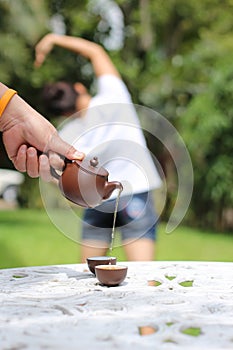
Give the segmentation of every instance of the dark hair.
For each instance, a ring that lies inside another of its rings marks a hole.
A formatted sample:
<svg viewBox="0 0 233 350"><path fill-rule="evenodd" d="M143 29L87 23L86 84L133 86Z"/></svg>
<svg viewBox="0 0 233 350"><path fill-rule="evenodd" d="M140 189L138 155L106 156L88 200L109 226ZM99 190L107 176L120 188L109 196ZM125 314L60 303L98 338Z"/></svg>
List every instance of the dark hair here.
<svg viewBox="0 0 233 350"><path fill-rule="evenodd" d="M46 84L43 90L42 94L42 98L46 108L49 112L56 114L71 113L75 112L76 108L76 100L78 96L78 94L75 90L73 84L67 82L61 81L59 82Z"/></svg>

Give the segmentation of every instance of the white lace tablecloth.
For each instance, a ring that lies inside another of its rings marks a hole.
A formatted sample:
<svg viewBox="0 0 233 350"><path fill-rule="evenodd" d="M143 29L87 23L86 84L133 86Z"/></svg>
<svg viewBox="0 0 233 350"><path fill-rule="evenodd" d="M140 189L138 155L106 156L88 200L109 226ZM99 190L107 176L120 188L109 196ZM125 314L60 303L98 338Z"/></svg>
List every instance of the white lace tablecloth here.
<svg viewBox="0 0 233 350"><path fill-rule="evenodd" d="M107 287L100 285L96 279L87 269L87 264L49 266L11 269L0 270L0 350L34 350L41 349L72 350L85 349L92 350L118 349L122 350L153 349L172 349L199 350L233 349L233 263L197 262L154 262L130 263L126 262L128 269L127 277L123 284L117 287ZM153 333L146 335L142 334L145 327L149 327Z"/></svg>

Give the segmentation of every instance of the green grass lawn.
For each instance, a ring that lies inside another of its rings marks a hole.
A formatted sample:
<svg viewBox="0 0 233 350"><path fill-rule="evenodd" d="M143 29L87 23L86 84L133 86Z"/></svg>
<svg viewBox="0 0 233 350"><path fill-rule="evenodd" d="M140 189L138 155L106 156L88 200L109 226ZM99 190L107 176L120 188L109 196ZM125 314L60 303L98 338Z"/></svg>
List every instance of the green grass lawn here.
<svg viewBox="0 0 233 350"><path fill-rule="evenodd" d="M52 224L45 211L24 209L25 210L18 210L0 211L0 268L4 268L24 266L41 265L76 263L80 262L79 245L65 236ZM185 260L220 261L233 261L233 234L228 234L207 232L181 226L170 234L165 234L165 225L161 224L159 227L155 260ZM122 247L118 247L113 250L112 254L118 257L118 261L126 260Z"/></svg>

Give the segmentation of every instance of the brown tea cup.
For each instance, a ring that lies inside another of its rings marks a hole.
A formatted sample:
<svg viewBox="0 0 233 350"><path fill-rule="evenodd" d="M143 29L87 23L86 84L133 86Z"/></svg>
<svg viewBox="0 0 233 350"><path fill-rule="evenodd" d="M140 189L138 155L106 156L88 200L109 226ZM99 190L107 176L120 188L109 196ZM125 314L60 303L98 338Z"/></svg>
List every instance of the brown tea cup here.
<svg viewBox="0 0 233 350"><path fill-rule="evenodd" d="M125 280L127 273L128 267L123 265L99 265L95 267L95 273L97 278L101 284L108 286L116 286L120 284Z"/></svg>
<svg viewBox="0 0 233 350"><path fill-rule="evenodd" d="M95 274L95 267L98 265L116 265L117 260L116 257L102 256L93 256L95 257L90 257L86 259L89 270L94 274Z"/></svg>

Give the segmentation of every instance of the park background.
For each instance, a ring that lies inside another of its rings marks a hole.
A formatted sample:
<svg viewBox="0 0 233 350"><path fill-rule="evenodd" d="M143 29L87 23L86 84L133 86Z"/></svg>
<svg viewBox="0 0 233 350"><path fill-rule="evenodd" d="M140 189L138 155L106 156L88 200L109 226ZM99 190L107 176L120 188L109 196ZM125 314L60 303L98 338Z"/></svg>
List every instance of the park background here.
<svg viewBox="0 0 233 350"><path fill-rule="evenodd" d="M94 41L104 46L119 70L132 95L133 103L151 108L166 117L178 131L185 143L192 159L194 174L194 187L192 199L187 213L180 226L171 235L165 234L165 226L175 202L177 193L177 179L176 168L167 149L150 135L146 135L149 148L158 160L163 170L165 182L168 190L166 204L162 214L159 227L156 259L165 260L209 260L232 261L233 257L233 164L232 160L233 148L233 106L232 102L233 90L233 0L207 0L199 1L171 0L167 1L133 0L75 0L0 0L0 61L1 81L17 90L23 98L44 116L45 112L41 100L41 89L46 82L64 79L75 82L81 74L84 83L94 90L92 71L89 62L82 58L58 48L54 49L45 63L39 70L34 68L34 47L43 35L52 31L57 33L83 37ZM43 206L39 190L38 179L31 179L25 176L25 181L20 190L18 207L0 210L0 267L6 267L79 262L79 245L65 237L50 221ZM5 153L2 143L0 143L0 168L13 168ZM114 251L120 260L124 260L124 255L121 248ZM45 116L52 122L51 116Z"/></svg>

